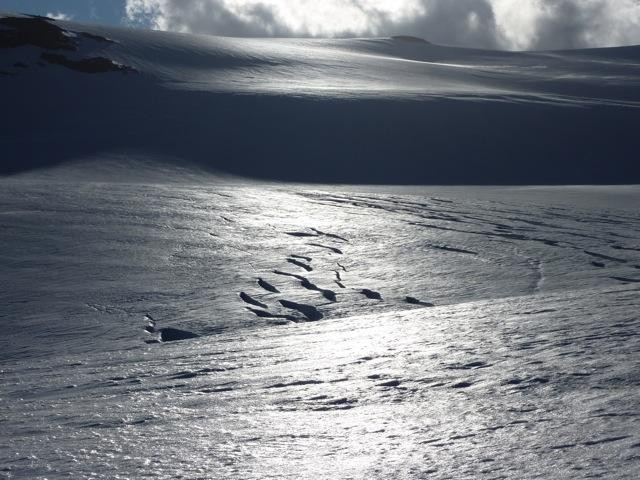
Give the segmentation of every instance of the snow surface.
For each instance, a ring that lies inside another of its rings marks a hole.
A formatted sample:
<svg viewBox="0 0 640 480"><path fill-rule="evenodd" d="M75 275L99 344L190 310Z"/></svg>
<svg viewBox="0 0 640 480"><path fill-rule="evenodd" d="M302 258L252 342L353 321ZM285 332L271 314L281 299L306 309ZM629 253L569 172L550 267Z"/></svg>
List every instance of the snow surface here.
<svg viewBox="0 0 640 480"><path fill-rule="evenodd" d="M399 38L362 39L224 38L86 25L70 22L54 22L73 36L79 51L65 53L72 60L102 56L138 72L80 73L59 65L37 64L42 49L32 46L0 49L0 86L3 92L2 136L4 160L1 172L8 173L106 154L125 154L199 165L210 170L268 179L348 183L456 184L640 183L640 168L634 160L638 150L637 128L640 120L640 47L538 52L508 52L455 48ZM28 68L15 67L17 61Z"/></svg>
<svg viewBox="0 0 640 480"><path fill-rule="evenodd" d="M521 188L421 188L308 186L223 180L164 167L148 182L87 181L85 164L0 181L1 358L2 363L0 472L8 478L469 478L636 478L640 473L639 401L640 305L639 187ZM150 315L160 328L176 328L200 336L186 341L154 343L157 335L144 331ZM425 304L407 303L407 295Z"/></svg>
<svg viewBox="0 0 640 480"><path fill-rule="evenodd" d="M92 478L258 478L414 479L581 478L636 479L640 474L640 363L640 188L636 186L524 187L374 187L362 183L631 183L640 181L637 161L640 47L556 52L496 52L453 48L400 39L303 40L204 37L56 22L79 47L58 64L42 62L41 47L0 48L0 145L2 156L0 181L0 428L0 477L33 479ZM103 74L72 70L88 58L104 59L90 66ZM361 185L309 185L282 180L355 182Z"/></svg>

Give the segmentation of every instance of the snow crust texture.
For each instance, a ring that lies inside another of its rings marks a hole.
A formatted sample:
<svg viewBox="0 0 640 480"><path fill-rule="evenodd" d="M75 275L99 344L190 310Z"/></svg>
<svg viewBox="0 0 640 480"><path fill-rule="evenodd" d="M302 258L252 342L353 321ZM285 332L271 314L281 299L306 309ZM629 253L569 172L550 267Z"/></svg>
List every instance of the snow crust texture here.
<svg viewBox="0 0 640 480"><path fill-rule="evenodd" d="M437 478L635 478L639 475L638 390L640 246L638 240L640 194L636 187L555 189L314 187L243 182L157 183L71 182L66 169L61 178L26 176L2 181L0 192L0 246L2 382L0 404L3 412L0 472L8 478Z"/></svg>

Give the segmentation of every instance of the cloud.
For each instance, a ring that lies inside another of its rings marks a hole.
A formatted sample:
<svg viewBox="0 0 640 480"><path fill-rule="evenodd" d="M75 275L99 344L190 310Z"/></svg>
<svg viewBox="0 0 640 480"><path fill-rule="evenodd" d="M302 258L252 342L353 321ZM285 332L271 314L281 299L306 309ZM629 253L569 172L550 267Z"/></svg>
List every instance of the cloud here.
<svg viewBox="0 0 640 480"><path fill-rule="evenodd" d="M492 0L501 44L511 49L541 49L595 47L635 44L640 43L640 0Z"/></svg>
<svg viewBox="0 0 640 480"><path fill-rule="evenodd" d="M46 12L46 17L56 20L61 20L65 21L71 20L73 19L73 15L71 15L60 12L52 13L54 12L48 12L47 14Z"/></svg>
<svg viewBox="0 0 640 480"><path fill-rule="evenodd" d="M380 32L389 35L407 34L424 38L435 43L449 44L489 48L501 48L499 33L497 29L496 18L490 0L422 0L423 14L398 22L387 19Z"/></svg>
<svg viewBox="0 0 640 480"><path fill-rule="evenodd" d="M163 30L233 36L387 36L397 34L416 35L437 43L489 48L518 49L542 49L605 46L640 43L640 0L321 0L164 0L126 0L126 17L131 22Z"/></svg>
<svg viewBox="0 0 640 480"><path fill-rule="evenodd" d="M153 28L174 31L239 36L279 35L284 36L344 36L375 33L387 22L395 22L406 21L424 12L421 0L222 0L194 0L187 2L180 0L126 0L126 14L129 20L147 24Z"/></svg>

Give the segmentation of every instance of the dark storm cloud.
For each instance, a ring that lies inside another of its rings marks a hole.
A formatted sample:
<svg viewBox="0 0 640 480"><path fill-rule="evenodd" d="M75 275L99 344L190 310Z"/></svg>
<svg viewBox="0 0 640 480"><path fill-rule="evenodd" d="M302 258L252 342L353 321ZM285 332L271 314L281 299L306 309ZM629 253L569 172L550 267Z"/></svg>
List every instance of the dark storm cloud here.
<svg viewBox="0 0 640 480"><path fill-rule="evenodd" d="M188 2L170 1L147 1L129 0L127 4L127 14L130 20L140 21L165 30L183 32L212 34L224 36L255 36L284 35L290 31L287 27L278 23L273 14L273 10L262 4L248 4L242 7L242 15L229 9L223 0L197 0Z"/></svg>
<svg viewBox="0 0 640 480"><path fill-rule="evenodd" d="M155 28L177 31L235 36L383 36L402 34L420 36L436 43L491 48L521 49L528 48L535 49L572 48L640 43L640 0L322 0L213 0L127 0L127 15L130 20L146 22Z"/></svg>
<svg viewBox="0 0 640 480"><path fill-rule="evenodd" d="M386 21L382 26L381 30L386 34L408 34L425 38L435 43L460 45L491 48L499 46L499 34L497 30L495 14L490 0L457 0L453 1L433 0L422 0L426 13L401 23Z"/></svg>
<svg viewBox="0 0 640 480"><path fill-rule="evenodd" d="M226 8L222 0L201 0L190 4L197 4L191 8L185 8L185 3L173 2L167 2L168 9L166 16L170 26L174 26L178 29L198 33L213 33L224 36L274 36L290 34L290 30L285 25L281 25L274 16L273 10L262 4L248 4L241 9L241 15Z"/></svg>
<svg viewBox="0 0 640 480"><path fill-rule="evenodd" d="M535 20L535 36L532 40L531 47L538 49L569 48L579 48L589 46L591 36L601 28L601 24L606 18L606 4L602 2L587 2L576 0L548 0L547 5L547 13Z"/></svg>

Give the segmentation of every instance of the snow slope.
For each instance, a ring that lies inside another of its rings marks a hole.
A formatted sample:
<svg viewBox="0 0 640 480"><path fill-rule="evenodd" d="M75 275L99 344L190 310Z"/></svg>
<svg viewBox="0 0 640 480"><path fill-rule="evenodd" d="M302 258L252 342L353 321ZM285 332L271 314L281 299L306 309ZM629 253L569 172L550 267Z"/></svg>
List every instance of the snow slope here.
<svg viewBox="0 0 640 480"><path fill-rule="evenodd" d="M424 183L637 182L638 47L584 51L511 53L456 49L408 39L326 40L212 38L38 20L16 29L14 20L0 20L1 169L14 175L0 178L0 477L34 479L91 478L358 479L639 478L640 231L640 190L638 186L524 187L401 187L316 185L240 179L234 175L283 180Z"/></svg>
<svg viewBox="0 0 640 480"><path fill-rule="evenodd" d="M639 149L636 131L640 114L640 47L544 52L502 52L445 47L410 38L376 39L255 39L196 36L49 21L71 39L75 50L48 49L32 45L0 49L0 81L6 113L1 117L4 174L105 154L132 154L165 161L198 164L210 170L270 179L367 183L632 183L640 181L640 168L632 158ZM103 58L123 68L87 74L63 65L89 58ZM63 55L64 60L43 61L43 54Z"/></svg>
<svg viewBox="0 0 640 480"><path fill-rule="evenodd" d="M640 300L639 187L525 188L417 188L309 186L222 181L162 167L150 183L113 181L104 175L98 183L82 177L93 165L77 165L0 180L0 361L2 365L0 475L10 478L303 478L410 479L581 478L634 479L640 474L638 459ZM158 335L144 330L152 317L158 329L173 328L199 336L185 341L154 343Z"/></svg>

